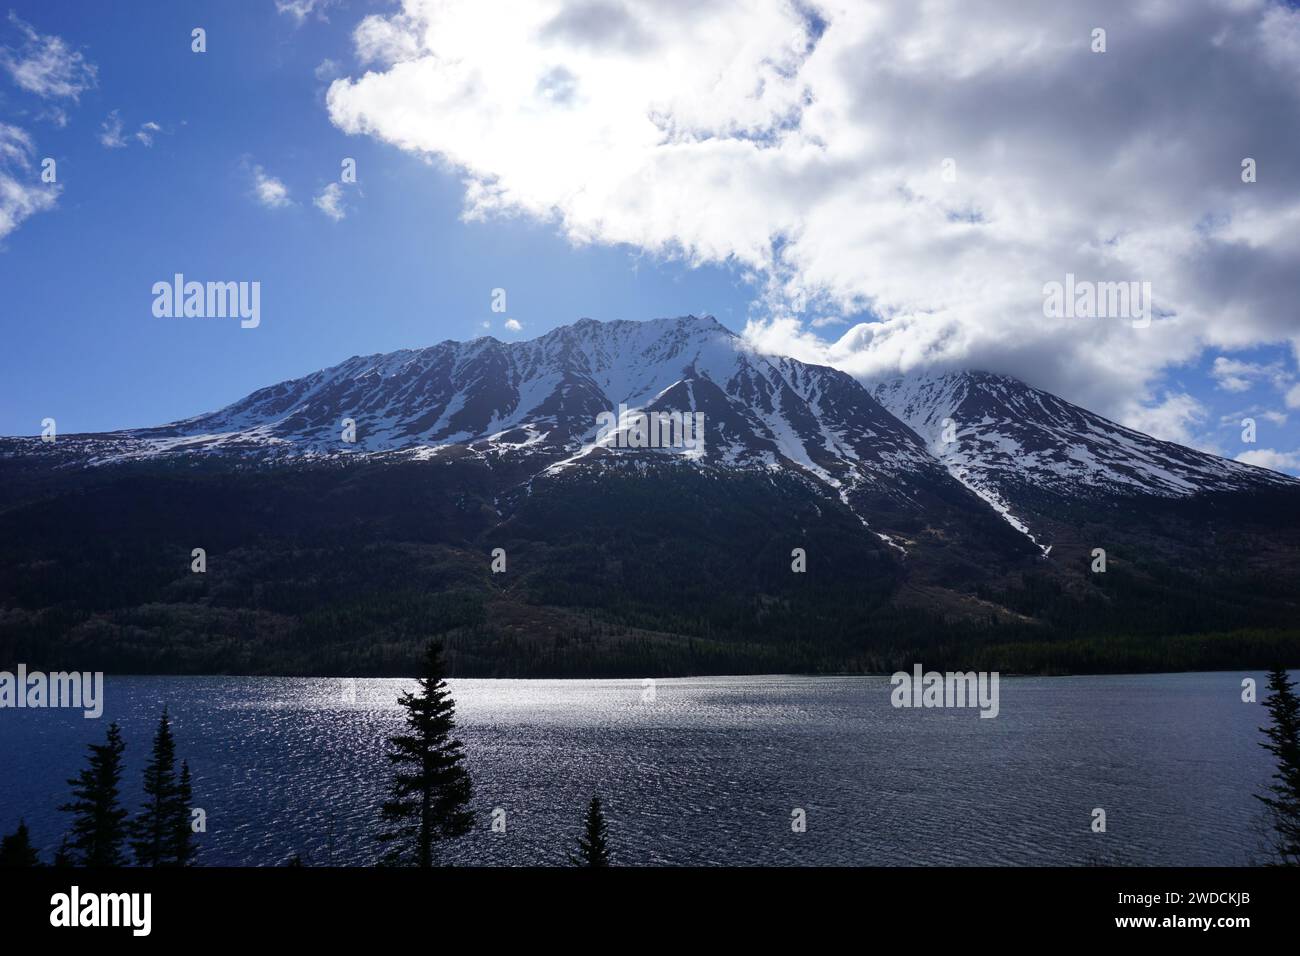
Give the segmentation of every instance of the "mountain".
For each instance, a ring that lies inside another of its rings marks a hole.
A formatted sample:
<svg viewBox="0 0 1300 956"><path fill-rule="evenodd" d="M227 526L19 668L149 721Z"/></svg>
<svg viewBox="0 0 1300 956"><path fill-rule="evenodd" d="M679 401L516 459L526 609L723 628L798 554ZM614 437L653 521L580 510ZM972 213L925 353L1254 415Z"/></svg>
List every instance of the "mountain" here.
<svg viewBox="0 0 1300 956"><path fill-rule="evenodd" d="M527 473L518 488L578 467L625 467L631 461L675 461L728 472L785 472L843 503L881 539L903 553L908 545L894 541L965 526L968 535L991 536L996 547L1020 547L1012 538L990 531L983 504L950 477L908 427L883 408L858 381L837 370L761 354L709 316L639 322L583 320L523 343L503 343L491 337L351 359L320 372L265 388L215 412L158 427L60 439L61 455L68 461L99 465L131 461L204 458L258 462L369 456L427 461L470 455L505 473ZM705 421L703 448L614 448L620 428L598 441L599 416L623 406L644 412L701 412ZM355 441L342 440L345 421L353 424Z"/></svg>
<svg viewBox="0 0 1300 956"><path fill-rule="evenodd" d="M709 422L705 461L745 468L795 464L827 481L853 481L931 467L933 460L908 429L881 408L856 381L832 369L760 355L714 319L690 317L666 320L600 323L587 318L527 342L506 344L488 336L466 343L448 341L424 349L353 358L320 372L265 388L221 410L164 426L96 436L102 461L186 453L258 456L345 455L408 451L422 456L457 445L502 454L523 449L535 455L592 451L599 414L622 405L648 411L702 411ZM355 421L355 443L341 440L343 419Z"/></svg>
<svg viewBox="0 0 1300 956"><path fill-rule="evenodd" d="M1191 499L1202 495L1263 492L1297 486L1295 478L1157 439L1129 429L1011 377L971 370L934 375L916 374L877 385L872 393L888 410L911 427L952 476L985 500L1013 526L1032 538L1042 537L1065 502L1101 502L1134 498Z"/></svg>
<svg viewBox="0 0 1300 956"><path fill-rule="evenodd" d="M1125 651L1108 650L1107 667L1167 666L1171 652L1147 640L1221 629L1261 628L1266 636L1195 646L1194 664L1276 654L1276 631L1295 617L1300 482L1145 437L1016 381L978 373L906 379L869 389L840 371L761 354L709 317L638 322L581 321L519 344L484 338L360 358L258 391L218 411L154 428L0 442L0 664L185 672L407 673L428 636L442 637L460 673L562 675L892 669L912 661L967 663L1015 659L1024 668L1071 668L1094 653L1060 641L1123 635ZM703 441L643 445L635 414L703 415ZM1089 570L1097 546L1111 556L1107 574ZM193 549L204 549L206 570L192 570ZM955 442L942 442L944 419L952 419Z"/></svg>

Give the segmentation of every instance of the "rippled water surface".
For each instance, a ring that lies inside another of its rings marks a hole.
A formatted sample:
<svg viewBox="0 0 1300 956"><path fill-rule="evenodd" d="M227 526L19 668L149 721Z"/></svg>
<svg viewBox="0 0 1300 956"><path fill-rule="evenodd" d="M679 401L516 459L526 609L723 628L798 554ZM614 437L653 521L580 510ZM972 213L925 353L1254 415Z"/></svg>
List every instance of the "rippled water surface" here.
<svg viewBox="0 0 1300 956"><path fill-rule="evenodd" d="M459 863L560 864L577 839L590 794L603 796L618 862L637 864L1143 864L1234 865L1256 859L1258 803L1252 796L1270 775L1269 756L1258 746L1265 710L1240 701L1241 673L1002 679L1000 716L981 720L974 710L893 710L886 678L745 677L659 680L653 701L644 701L641 681L451 681L475 785L479 828L448 855ZM118 720L128 741L126 795L132 810L139 802L139 777L161 705L170 706L180 754L188 758L195 776L196 804L208 811L202 858L207 864L272 865L299 851L309 863L370 864L376 858L376 819L387 776L383 738L401 725L396 696L414 682L391 680L109 677L104 719L87 721L78 711L0 710L0 829L10 832L21 814L48 857L68 822L54 808L68 797L66 779L84 765L85 744L102 740L109 719ZM808 832L792 833L789 814L796 807L807 810ZM1088 830L1094 807L1107 810L1107 833ZM491 833L490 813L505 809L506 833Z"/></svg>

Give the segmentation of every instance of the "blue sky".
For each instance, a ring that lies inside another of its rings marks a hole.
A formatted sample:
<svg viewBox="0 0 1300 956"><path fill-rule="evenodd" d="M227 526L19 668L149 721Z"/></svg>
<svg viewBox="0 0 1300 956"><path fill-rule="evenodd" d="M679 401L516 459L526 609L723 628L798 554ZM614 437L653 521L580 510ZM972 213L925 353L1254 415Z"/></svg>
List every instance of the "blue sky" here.
<svg viewBox="0 0 1300 956"><path fill-rule="evenodd" d="M295 22L267 3L212 4L199 18L208 32L208 53L190 52L191 5L157 4L129 18L97 4L18 4L13 11L43 34L58 34L98 67L97 85L66 106L67 127L34 118L49 102L3 83L0 119L28 129L39 157L55 157L62 191L55 210L34 215L0 241L0 272L5 347L0 352L0 434L36 434L47 415L66 433L155 424L214 409L262 386L342 361L346 357L491 334L503 339L525 339L583 316L634 319L709 311L739 329L753 292L728 268L667 265L630 247L573 246L552 227L522 217L461 223L463 188L456 174L362 136L348 136L329 123L315 71L323 60L349 61L351 17ZM230 322L154 318L151 285L177 272L194 279L261 281L262 323L247 331ZM339 173L344 156L357 160L358 182L345 190L346 219L333 222L311 202ZM146 121L161 125L150 148L135 140L118 149L101 146L102 122L116 109L128 138ZM293 205L267 209L253 196L255 166L284 182ZM507 313L491 312L492 289L505 288ZM504 329L507 317L522 324L522 333ZM13 24L4 22L5 37L13 43Z"/></svg>
<svg viewBox="0 0 1300 956"><path fill-rule="evenodd" d="M0 117L14 146L0 174L34 191L44 157L57 161L57 198L0 233L0 434L36 434L47 415L66 433L157 424L216 408L263 386L359 355L487 334L526 339L581 317L638 319L706 311L765 347L837 365L865 379L920 365L973 365L1010 373L1149 432L1300 473L1299 294L1294 222L1299 74L1286 67L1300 23L1280 4L1189 3L1156 31L1118 6L1095 17L1111 25L1110 60L1088 54L1088 21L1005 18L997 7L976 9L990 53L900 4L886 28L843 11L733 2L699 13L606 2L539 1L493 23L425 8L425 1L247 0L238 3L101 5L58 1L0 6ZM1033 305L1042 282L1071 270L1105 279L1121 264L1155 280L1157 304L1176 317L1144 340L1117 326L1050 327ZM231 321L155 318L150 287L178 272L193 280L260 281L262 324L251 331ZM1241 95L1226 106L1177 67L1201 42L1229 57L1217 72ZM1163 55L1172 87L1145 91L1168 115L1130 117L1136 77L1160 77ZM336 221L313 202L354 157L358 183L338 185L344 216ZM1184 140L1139 181L1125 165L1147 160L1151 131ZM1236 155L1259 155L1260 188L1241 193ZM939 186L929 167L951 152L963 173L956 187ZM1242 445L1240 417L1257 418L1257 445ZM1067 91L1091 85L1089 120ZM190 51L193 27L206 29L207 53ZM506 289L508 312L491 312L491 291ZM646 141L647 116L663 135Z"/></svg>

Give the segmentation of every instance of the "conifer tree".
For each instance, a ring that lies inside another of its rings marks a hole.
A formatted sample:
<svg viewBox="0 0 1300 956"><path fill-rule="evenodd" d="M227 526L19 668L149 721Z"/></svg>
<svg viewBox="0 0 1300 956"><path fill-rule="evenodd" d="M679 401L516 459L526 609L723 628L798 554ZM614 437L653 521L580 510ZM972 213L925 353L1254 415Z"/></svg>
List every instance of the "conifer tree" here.
<svg viewBox="0 0 1300 956"><path fill-rule="evenodd" d="M579 841L579 851L577 857L571 857L571 861L576 865L590 867L610 867L607 837L607 829L599 796L593 795L587 812L585 834Z"/></svg>
<svg viewBox="0 0 1300 956"><path fill-rule="evenodd" d="M167 711L164 707L155 736L151 755L144 772L144 805L131 826L131 844L137 864L141 866L159 866L174 862L174 822L178 807L179 791L175 763L175 742L171 730Z"/></svg>
<svg viewBox="0 0 1300 956"><path fill-rule="evenodd" d="M40 865L38 852L31 844L28 829L24 821L20 820L18 827L14 833L6 836L0 841L0 867L31 867Z"/></svg>
<svg viewBox="0 0 1300 956"><path fill-rule="evenodd" d="M1260 744L1276 759L1276 769L1266 793L1257 796L1267 807L1274 832L1275 849L1283 865L1293 866L1300 865L1300 700L1295 693L1295 684L1289 680L1284 668L1270 670L1268 684L1271 694L1263 703L1272 718L1272 726L1260 728L1268 739Z"/></svg>
<svg viewBox="0 0 1300 956"><path fill-rule="evenodd" d="M405 692L398 700L406 712L406 733L390 736L388 758L395 770L388 800L382 805L381 818L386 827L378 838L389 846L381 861L386 864L432 866L434 845L466 834L473 824L473 813L468 808L473 786L464 762L463 744L455 736L455 706L445 683L440 644L431 641L427 649L423 672L417 693Z"/></svg>
<svg viewBox="0 0 1300 956"><path fill-rule="evenodd" d="M106 744L90 744L89 767L67 782L73 787L73 800L58 809L74 814L67 856L73 864L90 867L112 867L125 865L126 860L121 849L127 837L126 826L127 811L121 807L119 799L122 754L125 748L118 725L114 722L108 728Z"/></svg>
<svg viewBox="0 0 1300 956"><path fill-rule="evenodd" d="M58 849L51 864L53 868L69 868L75 865L66 832L62 838Z"/></svg>

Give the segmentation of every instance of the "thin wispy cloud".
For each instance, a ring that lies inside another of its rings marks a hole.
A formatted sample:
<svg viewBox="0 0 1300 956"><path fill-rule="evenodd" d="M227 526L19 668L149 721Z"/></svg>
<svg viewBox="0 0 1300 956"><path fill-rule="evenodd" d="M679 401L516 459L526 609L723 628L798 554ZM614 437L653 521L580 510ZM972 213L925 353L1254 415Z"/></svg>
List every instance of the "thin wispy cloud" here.
<svg viewBox="0 0 1300 956"><path fill-rule="evenodd" d="M985 0L883 5L848 3L788 5L746 0L697 5L563 3L494 5L406 0L397 14L365 17L354 31L355 53L368 72L332 83L326 101L335 125L450 164L465 176L465 218L523 214L556 224L573 243L623 244L690 263L728 263L753 277L763 295L746 332L760 347L835 366L869 381L921 367L980 367L1010 373L1162 437L1195 439L1206 413L1198 399L1165 384L1167 373L1213 349L1226 354L1278 341L1300 350L1293 305L1300 297L1300 124L1278 119L1300 115L1300 11L1264 0L1026 5ZM1046 318L1042 288L1069 273L1094 281L1150 281L1156 321L1143 330L1118 320ZM1093 52L1093 29L1107 28L1108 51ZM1256 182L1242 180L1247 157L1259 164ZM833 339L830 318L851 321Z"/></svg>
<svg viewBox="0 0 1300 956"><path fill-rule="evenodd" d="M95 86L97 81L97 67L58 36L42 34L11 11L8 17L9 33L17 33L18 44L0 46L0 65L21 89L44 98L66 98L75 102L83 92Z"/></svg>
<svg viewBox="0 0 1300 956"><path fill-rule="evenodd" d="M328 20L325 11L335 0L275 0L275 5L278 12L283 15L287 15L299 25L306 21L314 12L321 20Z"/></svg>
<svg viewBox="0 0 1300 956"><path fill-rule="evenodd" d="M128 135L124 131L124 124L119 109L113 109L101 123L98 139L103 147L111 149L125 148L130 145L131 139L147 147L152 147L155 135L163 130L161 125L154 121L147 121L141 124L136 132Z"/></svg>
<svg viewBox="0 0 1300 956"><path fill-rule="evenodd" d="M19 127L0 122L0 241L5 238L30 216L55 207L61 188L56 184L43 184L34 173L34 145L29 135Z"/></svg>
<svg viewBox="0 0 1300 956"><path fill-rule="evenodd" d="M161 131L161 127L158 123L151 121L147 121L141 125L138 131L134 134L136 139L148 148L153 145L153 139L155 134Z"/></svg>
<svg viewBox="0 0 1300 956"><path fill-rule="evenodd" d="M128 144L123 134L123 124L118 110L112 110L101 124L100 131L98 138L101 145L108 149L125 148Z"/></svg>

